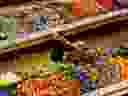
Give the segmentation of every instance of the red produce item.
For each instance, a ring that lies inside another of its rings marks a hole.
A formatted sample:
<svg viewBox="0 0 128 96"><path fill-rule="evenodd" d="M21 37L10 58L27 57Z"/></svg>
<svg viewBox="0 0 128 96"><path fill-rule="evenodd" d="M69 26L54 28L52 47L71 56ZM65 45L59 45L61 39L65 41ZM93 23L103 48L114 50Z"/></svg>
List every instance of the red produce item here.
<svg viewBox="0 0 128 96"><path fill-rule="evenodd" d="M46 80L32 80L32 84L33 96L48 96L48 81Z"/></svg>
<svg viewBox="0 0 128 96"><path fill-rule="evenodd" d="M103 7L103 8L112 9L112 0L96 0L96 1L98 4L99 5Z"/></svg>
<svg viewBox="0 0 128 96"><path fill-rule="evenodd" d="M75 16L80 16L80 0L73 0L72 5L72 15Z"/></svg>

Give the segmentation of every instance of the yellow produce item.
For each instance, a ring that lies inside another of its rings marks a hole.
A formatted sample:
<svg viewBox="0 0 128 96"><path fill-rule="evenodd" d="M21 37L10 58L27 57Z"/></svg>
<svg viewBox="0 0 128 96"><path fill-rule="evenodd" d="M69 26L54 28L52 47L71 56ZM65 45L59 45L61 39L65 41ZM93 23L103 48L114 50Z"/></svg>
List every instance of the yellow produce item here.
<svg viewBox="0 0 128 96"><path fill-rule="evenodd" d="M29 53L19 54L16 60L16 64L48 64L48 53L47 52L43 52L43 53L39 51L40 52L35 52Z"/></svg>
<svg viewBox="0 0 128 96"><path fill-rule="evenodd" d="M89 79L92 80L96 80L96 72L94 71L95 72L90 72L90 74Z"/></svg>
<svg viewBox="0 0 128 96"><path fill-rule="evenodd" d="M97 57L100 53L101 55L102 49L102 48L96 48L96 55Z"/></svg>

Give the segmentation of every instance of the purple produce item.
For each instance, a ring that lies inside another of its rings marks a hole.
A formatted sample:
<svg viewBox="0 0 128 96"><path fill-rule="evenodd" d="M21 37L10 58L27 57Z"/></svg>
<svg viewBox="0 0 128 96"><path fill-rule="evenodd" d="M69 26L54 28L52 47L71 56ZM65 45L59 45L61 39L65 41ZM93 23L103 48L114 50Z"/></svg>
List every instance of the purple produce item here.
<svg viewBox="0 0 128 96"><path fill-rule="evenodd" d="M19 38L24 38L25 36L25 38L30 36L32 33L33 32L16 32L16 37Z"/></svg>
<svg viewBox="0 0 128 96"><path fill-rule="evenodd" d="M8 91L6 90L0 90L0 96L9 96Z"/></svg>
<svg viewBox="0 0 128 96"><path fill-rule="evenodd" d="M80 72L80 80L85 80L86 78L85 73L84 72Z"/></svg>
<svg viewBox="0 0 128 96"><path fill-rule="evenodd" d="M96 57L96 64L103 64L103 60L99 57Z"/></svg>
<svg viewBox="0 0 128 96"><path fill-rule="evenodd" d="M114 10L119 10L124 8L128 8L128 0L113 0L112 3L113 7L112 5L113 9Z"/></svg>
<svg viewBox="0 0 128 96"><path fill-rule="evenodd" d="M115 11L113 11L112 15L115 16L127 16L128 14L128 8L123 8Z"/></svg>
<svg viewBox="0 0 128 96"><path fill-rule="evenodd" d="M17 48L16 51L18 53L32 53L32 50L29 48Z"/></svg>
<svg viewBox="0 0 128 96"><path fill-rule="evenodd" d="M121 8L128 8L128 0L116 0L118 4Z"/></svg>
<svg viewBox="0 0 128 96"><path fill-rule="evenodd" d="M111 54L112 54L112 48L106 48L105 51L106 53Z"/></svg>

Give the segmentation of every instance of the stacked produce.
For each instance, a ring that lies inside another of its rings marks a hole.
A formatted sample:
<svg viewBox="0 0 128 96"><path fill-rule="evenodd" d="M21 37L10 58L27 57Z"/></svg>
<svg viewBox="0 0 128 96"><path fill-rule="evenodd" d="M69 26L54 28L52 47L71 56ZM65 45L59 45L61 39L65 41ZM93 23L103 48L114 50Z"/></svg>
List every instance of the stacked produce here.
<svg viewBox="0 0 128 96"><path fill-rule="evenodd" d="M128 65L127 67L128 63L128 48L114 48L113 51L113 58L111 60L112 64L115 64L119 66L120 70L120 79L123 80L127 80L128 78L128 74L127 73Z"/></svg>
<svg viewBox="0 0 128 96"><path fill-rule="evenodd" d="M96 84L97 82L97 87L100 88L104 86L104 84L106 84L110 83L112 78L111 73L113 69L112 64L110 63L104 63L112 56L111 54L112 50L110 49L96 48L98 49L92 48L73 49L71 54L67 54L65 58L65 62L64 63L63 56L63 49L59 49L58 51L57 47L54 52L52 48L52 51L49 51L49 64L32 64L32 71L30 72L17 72L13 74L16 74L17 84L17 95L20 96L26 95L27 96L59 96L63 95L70 96L80 96L77 94L80 94L82 96L85 94L94 94L96 89ZM96 63L97 57L101 59L100 63ZM67 57L72 63L67 62L66 59ZM102 57L106 57L108 59L103 59ZM72 56L72 58L68 58L68 56ZM81 49L82 51L82 52L80 51Z"/></svg>

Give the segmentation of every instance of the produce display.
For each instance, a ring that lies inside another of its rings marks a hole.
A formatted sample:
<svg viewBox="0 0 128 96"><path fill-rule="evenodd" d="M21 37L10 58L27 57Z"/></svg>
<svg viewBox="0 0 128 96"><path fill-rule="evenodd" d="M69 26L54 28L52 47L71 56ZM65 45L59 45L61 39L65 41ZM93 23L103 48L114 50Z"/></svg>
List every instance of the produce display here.
<svg viewBox="0 0 128 96"><path fill-rule="evenodd" d="M8 47L13 44L14 45L13 42L14 43L15 43L16 37L15 33L16 35L16 18L13 16L0 16L0 41L1 45L0 43L0 48L3 48ZM13 48L14 47L16 46L13 46Z"/></svg>
<svg viewBox="0 0 128 96"><path fill-rule="evenodd" d="M17 84L20 84L20 82L31 82L29 83L35 82L39 83L40 86L37 85L39 84L32 83L35 85L31 85L30 88L26 89L27 90L31 90L31 93L22 89L22 91L20 88L16 90L20 93L17 94L35 94L35 96L41 95L42 96L48 96L47 94L51 95L49 96L55 96L53 95L59 96L59 94L70 94L70 96L72 96L73 93L62 91L63 90L66 90L67 87L62 88L61 91L58 91L59 89L56 88L59 88L54 86L58 86L62 85L62 81L64 84L64 81L68 83L69 81L72 82L79 82L79 84L77 85L74 83L75 84L71 86L73 87L75 86L79 86L80 87L76 87L75 90L79 89L81 91L77 93L80 94L82 96L88 93L89 94L96 94L95 92L96 88L101 88L105 85L104 84L109 85L114 79L117 83L119 80L119 77L116 76L117 72L116 71L116 65L119 65L117 64L112 64L112 62L110 62L114 58L119 58L119 56L115 57L111 56L114 54L118 53L119 52L114 50L116 49L108 48L92 48L81 49L85 51L81 52L80 53L79 49L74 49L73 48L72 53L64 55L66 54L64 53L69 51L62 51L65 49L61 48L52 48L52 51L48 50L48 59L49 59L51 63L45 64L19 64L21 65L16 67L21 69L17 69L17 72L12 74L15 74L14 77L19 83ZM37 89L35 87L41 87L42 86L47 86L47 88ZM1 79L7 79L7 76L5 76L1 75ZM55 85L59 83L57 82L61 82L60 85ZM74 54L74 57L72 58L67 56L73 56ZM124 78L126 79L128 77L120 77L120 78ZM42 82L46 82L49 84L45 85L47 83L40 83ZM67 57L69 61L70 59L70 62L67 62ZM29 50L27 52L32 50L27 49L25 50ZM109 58L110 59L109 64L108 62ZM56 87L52 89L52 86ZM97 62L97 57L99 58L98 60ZM44 94L45 95L42 95L40 94ZM52 91L55 90L57 90L56 91ZM23 66L25 67L20 67ZM24 86L26 85L21 85ZM31 86L36 86L34 87ZM102 75L102 79L101 77ZM50 85L51 83L51 87Z"/></svg>
<svg viewBox="0 0 128 96"><path fill-rule="evenodd" d="M0 96L126 96L128 84L127 80L128 78L128 48L124 48L124 46L128 47L127 44L128 19L127 0L36 0L32 1L28 0L1 0L0 3L0 70ZM124 41L126 41L126 45L122 45ZM126 84L122 84L123 81Z"/></svg>
<svg viewBox="0 0 128 96"><path fill-rule="evenodd" d="M127 73L128 65L127 67L128 63L128 49L126 48L114 48L113 51L113 58L111 58L112 65L113 64L115 64L119 66L120 68L120 79L123 80L127 80L128 78L128 74Z"/></svg>

